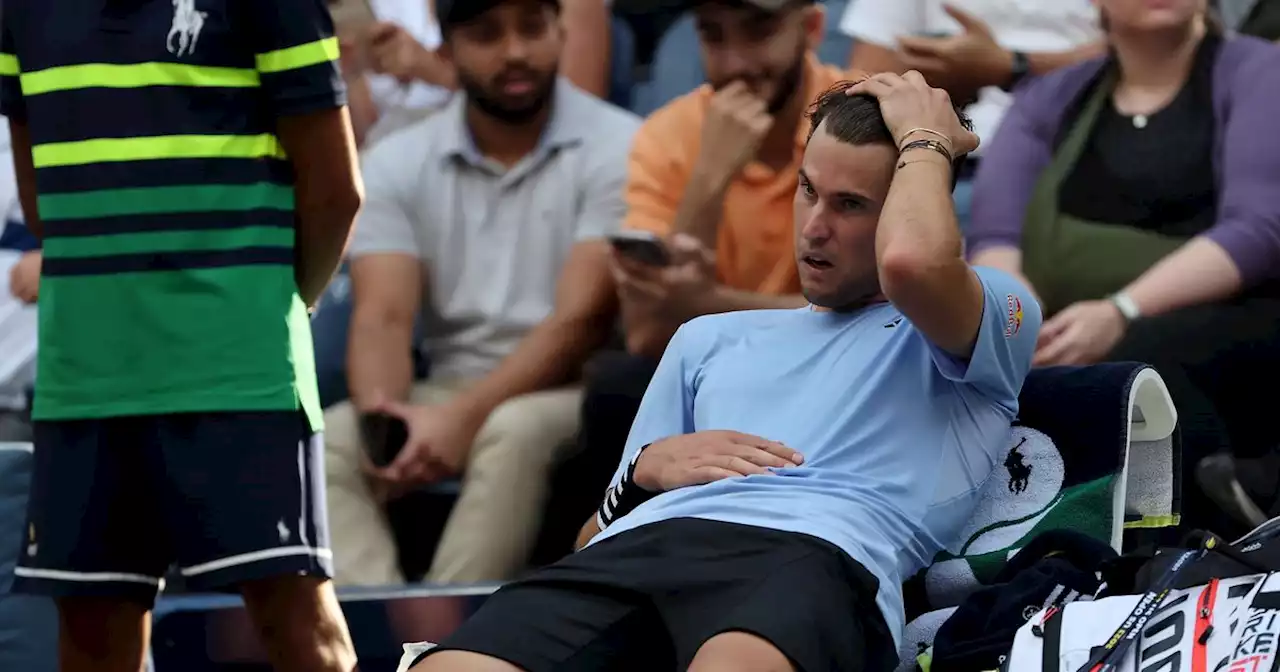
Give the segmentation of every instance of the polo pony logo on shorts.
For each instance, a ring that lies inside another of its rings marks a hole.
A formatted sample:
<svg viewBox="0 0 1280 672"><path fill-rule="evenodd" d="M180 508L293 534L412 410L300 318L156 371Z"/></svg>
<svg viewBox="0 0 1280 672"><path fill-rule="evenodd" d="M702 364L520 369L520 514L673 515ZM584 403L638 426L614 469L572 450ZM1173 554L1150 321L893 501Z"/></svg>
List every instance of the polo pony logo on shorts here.
<svg viewBox="0 0 1280 672"><path fill-rule="evenodd" d="M172 0L174 15L171 27L166 39L166 47L169 52L180 58L193 53L195 49L207 15L206 12L198 11L195 6L195 0Z"/></svg>
<svg viewBox="0 0 1280 672"><path fill-rule="evenodd" d="M1005 333L1005 338L1011 338L1019 332L1024 316L1022 305L1019 297L1012 294L1008 294L1006 299L1007 307L1007 315Z"/></svg>

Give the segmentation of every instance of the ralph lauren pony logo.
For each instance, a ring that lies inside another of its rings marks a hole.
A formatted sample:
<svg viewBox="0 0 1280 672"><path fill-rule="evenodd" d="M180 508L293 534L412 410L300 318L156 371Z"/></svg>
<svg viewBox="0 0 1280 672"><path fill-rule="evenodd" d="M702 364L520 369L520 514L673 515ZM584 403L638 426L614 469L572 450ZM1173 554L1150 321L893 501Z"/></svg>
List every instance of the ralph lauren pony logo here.
<svg viewBox="0 0 1280 672"><path fill-rule="evenodd" d="M195 49L207 15L206 12L198 11L195 6L195 0L172 0L174 14L171 27L166 38L166 47L169 52L179 58L193 53Z"/></svg>

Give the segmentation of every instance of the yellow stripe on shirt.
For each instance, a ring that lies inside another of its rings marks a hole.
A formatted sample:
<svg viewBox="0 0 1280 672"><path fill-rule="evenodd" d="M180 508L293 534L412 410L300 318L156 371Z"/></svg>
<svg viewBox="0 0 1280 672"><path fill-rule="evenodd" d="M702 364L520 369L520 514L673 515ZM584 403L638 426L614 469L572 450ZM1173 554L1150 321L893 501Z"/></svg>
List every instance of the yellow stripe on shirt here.
<svg viewBox="0 0 1280 672"><path fill-rule="evenodd" d="M171 159L212 158L287 158L277 138L270 134L255 135L181 135L110 139L97 139L36 145L32 150L35 168L82 165L95 163Z"/></svg>
<svg viewBox="0 0 1280 672"><path fill-rule="evenodd" d="M160 86L244 88L258 87L260 83L257 72L253 69L190 65L177 63L149 62L134 64L116 64L92 63L55 67L21 74L22 94L31 96L58 91L94 88L136 88Z"/></svg>
<svg viewBox="0 0 1280 672"><path fill-rule="evenodd" d="M326 39L256 55L256 64L258 72L268 74L303 68L322 63L336 61L339 57L339 46L337 37L331 37Z"/></svg>
<svg viewBox="0 0 1280 672"><path fill-rule="evenodd" d="M0 53L0 76L17 76L20 72L20 68L18 59L15 55L6 53Z"/></svg>

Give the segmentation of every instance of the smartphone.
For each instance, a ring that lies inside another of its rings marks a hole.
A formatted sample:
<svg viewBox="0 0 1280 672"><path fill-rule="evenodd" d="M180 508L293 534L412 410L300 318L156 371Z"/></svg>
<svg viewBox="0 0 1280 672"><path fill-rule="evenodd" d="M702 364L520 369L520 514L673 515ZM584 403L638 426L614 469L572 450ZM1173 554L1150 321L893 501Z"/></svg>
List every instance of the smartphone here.
<svg viewBox="0 0 1280 672"><path fill-rule="evenodd" d="M329 8L335 28L339 33L356 35L363 34L365 28L378 20L369 0L328 0Z"/></svg>
<svg viewBox="0 0 1280 672"><path fill-rule="evenodd" d="M613 234L608 237L609 242L618 253L644 264L657 267L668 266L671 262L671 257L662 239L654 234L642 231L624 231Z"/></svg>
<svg viewBox="0 0 1280 672"><path fill-rule="evenodd" d="M360 431L365 450L370 460L375 466L384 467L390 464L403 448L408 438L407 425L399 418L388 414L375 412L362 414L359 419Z"/></svg>

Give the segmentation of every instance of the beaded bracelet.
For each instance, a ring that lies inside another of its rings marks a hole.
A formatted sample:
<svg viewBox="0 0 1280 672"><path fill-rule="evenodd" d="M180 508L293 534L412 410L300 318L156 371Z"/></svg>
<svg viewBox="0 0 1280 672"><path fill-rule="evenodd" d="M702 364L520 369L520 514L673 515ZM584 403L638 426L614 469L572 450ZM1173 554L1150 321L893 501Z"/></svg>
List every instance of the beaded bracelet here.
<svg viewBox="0 0 1280 672"><path fill-rule="evenodd" d="M899 147L903 144L902 140L905 140L915 133L922 133L934 136L935 137L942 141L950 141L950 137L943 133L926 127L914 127L902 134L898 143Z"/></svg>

